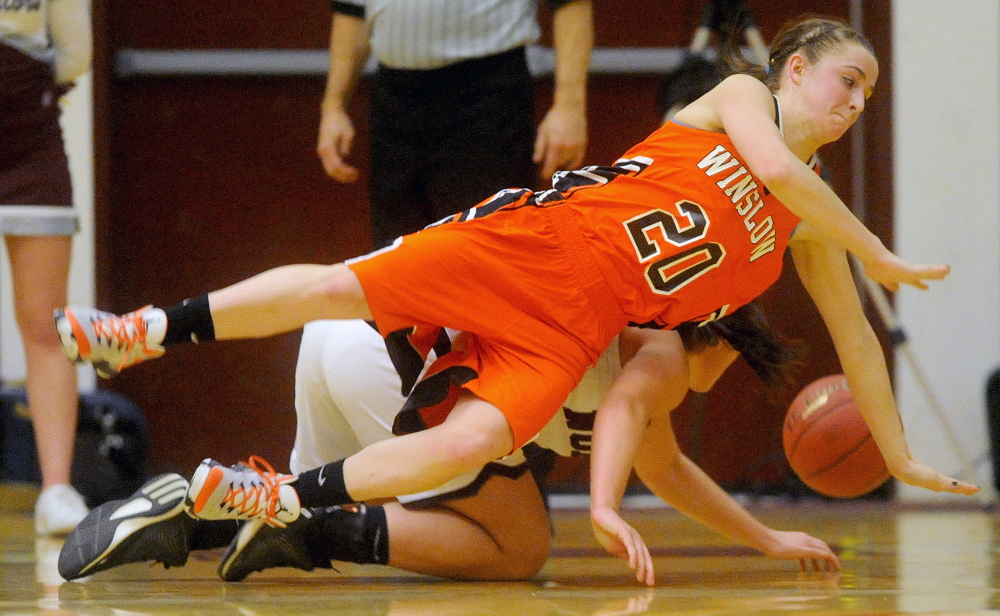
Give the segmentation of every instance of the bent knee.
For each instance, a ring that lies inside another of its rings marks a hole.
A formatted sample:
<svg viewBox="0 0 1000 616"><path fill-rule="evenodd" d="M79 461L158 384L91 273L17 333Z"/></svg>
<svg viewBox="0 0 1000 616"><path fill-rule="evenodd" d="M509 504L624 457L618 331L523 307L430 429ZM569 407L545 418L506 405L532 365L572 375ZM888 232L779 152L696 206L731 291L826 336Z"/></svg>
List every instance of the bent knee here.
<svg viewBox="0 0 1000 616"><path fill-rule="evenodd" d="M463 472L481 467L495 459L506 454L506 446L493 431L486 431L459 429L446 429L442 435L441 450L454 468L462 468Z"/></svg>
<svg viewBox="0 0 1000 616"><path fill-rule="evenodd" d="M442 439L442 446L451 460L470 470L509 454L513 443L513 435L507 419L499 409L488 402L466 393L459 401L444 423L434 428Z"/></svg>
<svg viewBox="0 0 1000 616"><path fill-rule="evenodd" d="M551 549L551 538L547 531L544 537L539 536L537 541L528 535L523 536L516 546L500 546L500 551L487 562L479 563L479 566L470 566L466 568L467 575L466 579L498 581L521 581L529 579L541 571L548 559Z"/></svg>
<svg viewBox="0 0 1000 616"><path fill-rule="evenodd" d="M508 571L511 580L522 580L527 579L539 573L547 561L551 550L551 538L547 533L542 541L536 541L511 554L509 558Z"/></svg>
<svg viewBox="0 0 1000 616"><path fill-rule="evenodd" d="M18 319L19 331L25 344L48 349L61 349L58 335L50 314L33 314L29 315L19 314Z"/></svg>

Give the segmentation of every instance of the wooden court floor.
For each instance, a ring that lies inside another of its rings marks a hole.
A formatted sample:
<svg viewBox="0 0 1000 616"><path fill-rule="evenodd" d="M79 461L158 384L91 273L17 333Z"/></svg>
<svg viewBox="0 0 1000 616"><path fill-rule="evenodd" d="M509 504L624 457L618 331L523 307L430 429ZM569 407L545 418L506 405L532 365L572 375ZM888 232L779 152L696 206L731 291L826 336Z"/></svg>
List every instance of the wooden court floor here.
<svg viewBox="0 0 1000 616"><path fill-rule="evenodd" d="M626 517L643 533L655 555L658 582L652 590L638 585L623 563L604 554L593 541L586 510L555 510L555 547L549 563L535 579L519 583L461 583L423 577L385 567L343 564L338 571L307 572L276 568L230 585L217 579L215 569L220 552L195 553L183 569L137 564L106 571L73 583L60 580L55 567L61 540L35 538L30 511L35 492L29 488L7 485L0 488L0 613L103 616L176 615L292 616L296 615L427 616L476 615L607 616L631 614L712 615L779 614L790 616L853 614L955 614L1000 613L1000 514L978 507L911 508L887 503L760 503L749 506L755 515L774 527L808 531L834 545L845 569L838 574L799 572L797 563L769 560L705 530L668 509L630 509Z"/></svg>

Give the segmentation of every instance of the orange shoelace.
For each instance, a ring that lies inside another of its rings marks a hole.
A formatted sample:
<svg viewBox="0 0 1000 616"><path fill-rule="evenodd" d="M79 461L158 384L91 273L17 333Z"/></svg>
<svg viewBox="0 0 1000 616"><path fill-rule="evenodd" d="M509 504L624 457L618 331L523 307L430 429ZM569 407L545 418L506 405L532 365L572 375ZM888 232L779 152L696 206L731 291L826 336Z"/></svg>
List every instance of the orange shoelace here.
<svg viewBox="0 0 1000 616"><path fill-rule="evenodd" d="M143 361L145 357L132 357L133 352L137 349L141 350L144 355L157 355L148 351L145 344L147 332L147 324L141 313L152 306L147 306L141 309L119 317L97 320L92 323L97 340L102 343L115 345L126 350L124 358L118 368L122 369L130 365Z"/></svg>
<svg viewBox="0 0 1000 616"><path fill-rule="evenodd" d="M263 482L248 486L231 484L222 500L223 504L242 515L251 518L262 518L269 525L283 529L287 525L276 518L280 503L279 488L283 483L287 483L290 476L280 476L265 459L259 456L252 455L244 465L258 473Z"/></svg>

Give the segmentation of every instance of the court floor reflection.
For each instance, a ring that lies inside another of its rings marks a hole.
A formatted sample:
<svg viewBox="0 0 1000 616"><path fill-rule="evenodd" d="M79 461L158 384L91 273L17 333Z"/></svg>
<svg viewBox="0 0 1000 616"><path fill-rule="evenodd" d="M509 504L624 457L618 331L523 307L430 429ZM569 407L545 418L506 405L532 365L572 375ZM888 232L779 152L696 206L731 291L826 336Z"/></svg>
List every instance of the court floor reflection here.
<svg viewBox="0 0 1000 616"><path fill-rule="evenodd" d="M992 511L970 508L915 509L888 503L815 503L750 506L755 514L774 527L807 531L835 545L845 569L839 573L801 573L797 562L771 560L731 543L665 508L630 511L627 516L645 536L655 556L658 583L651 590L638 585L624 563L604 554L593 540L586 511L555 510L556 540L552 558L537 578L521 583L462 583L429 578L385 567L338 564L338 571L269 570L234 585L221 582L214 571L221 551L195 553L186 567L165 569L161 565L137 564L106 571L75 582L63 582L54 568L62 540L34 537L30 514L30 493L18 507L21 488L0 487L0 614L123 615L280 615L447 616L453 614L512 615L613 616L631 614L705 614L722 615L779 613L788 615L981 613L1000 609L1000 516Z"/></svg>

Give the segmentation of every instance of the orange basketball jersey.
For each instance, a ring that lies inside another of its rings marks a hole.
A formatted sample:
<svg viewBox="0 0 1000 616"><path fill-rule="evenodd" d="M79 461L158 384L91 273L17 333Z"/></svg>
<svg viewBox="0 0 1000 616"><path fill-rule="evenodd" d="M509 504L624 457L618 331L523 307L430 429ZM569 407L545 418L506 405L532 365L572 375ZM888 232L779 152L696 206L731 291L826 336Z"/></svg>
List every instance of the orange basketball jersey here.
<svg viewBox="0 0 1000 616"><path fill-rule="evenodd" d="M567 173L560 181L577 184L560 190L575 213L601 271L632 323L672 328L681 323L719 318L757 297L779 278L786 246L799 220L756 179L740 158L728 136L669 122L623 156L613 167L629 171L605 182L592 176L593 184L573 178L582 172Z"/></svg>
<svg viewBox="0 0 1000 616"><path fill-rule="evenodd" d="M535 194L525 190L503 191L477 207L442 222L469 220L499 210L530 206L568 209L602 275L630 323L670 329L684 322L715 320L756 298L779 278L786 246L800 219L781 204L744 164L728 136L668 122L612 165L557 173L553 179L553 189Z"/></svg>
<svg viewBox="0 0 1000 616"><path fill-rule="evenodd" d="M510 421L518 447L537 433L617 333L629 323L670 329L684 322L714 320L753 300L779 277L786 245L799 220L771 195L742 162L728 136L668 123L609 167L590 167L554 175L552 190L537 192L525 189L504 190L479 205L398 241L394 246L348 263L361 282L370 310L403 377L404 393L411 394L396 426L402 432L438 423L450 410L458 385L499 407ZM444 354L425 375L418 374L431 347L439 341L442 326L468 333L463 347Z"/></svg>

